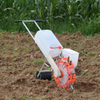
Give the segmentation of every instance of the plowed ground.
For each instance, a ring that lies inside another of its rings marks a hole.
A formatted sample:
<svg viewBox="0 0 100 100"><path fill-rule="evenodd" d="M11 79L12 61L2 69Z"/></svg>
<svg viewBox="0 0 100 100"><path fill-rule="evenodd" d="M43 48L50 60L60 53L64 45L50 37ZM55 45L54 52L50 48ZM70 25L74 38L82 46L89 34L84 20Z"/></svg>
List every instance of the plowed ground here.
<svg viewBox="0 0 100 100"><path fill-rule="evenodd" d="M100 35L97 34L93 37L86 36L82 36L81 32L78 32L69 36L68 32L61 34L56 34L56 36L64 48L69 48L75 50L80 53L79 56L78 64L75 70L76 70L76 80L74 84L74 89L69 89L67 90L57 87L57 85L53 78L52 79L51 81L47 80L44 80L36 79L36 73L41 67L45 58L44 56L38 47L32 39L28 34L27 32L23 33L20 33L16 31L17 32L8 32L3 35L2 31L1 33L0 31L0 100L100 100Z"/></svg>

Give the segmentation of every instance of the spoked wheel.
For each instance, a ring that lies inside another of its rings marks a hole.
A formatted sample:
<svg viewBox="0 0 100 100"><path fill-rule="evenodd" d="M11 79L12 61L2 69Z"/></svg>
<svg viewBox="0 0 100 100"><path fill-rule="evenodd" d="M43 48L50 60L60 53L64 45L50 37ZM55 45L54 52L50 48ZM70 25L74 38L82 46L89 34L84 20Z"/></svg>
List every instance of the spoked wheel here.
<svg viewBox="0 0 100 100"><path fill-rule="evenodd" d="M53 73L54 78L59 88L60 87L67 89L72 88L73 90L73 85L76 79L75 71L74 70L74 66L72 62L68 62L67 59L68 58L61 58L58 60L54 62L57 64L57 65L61 73L61 77L57 77L59 78L55 77L55 73Z"/></svg>
<svg viewBox="0 0 100 100"><path fill-rule="evenodd" d="M39 77L38 76L39 71L37 71L36 75L36 79L42 79L40 80L44 79L43 80L49 79L47 80L51 80L52 76L52 72L48 70L43 70L42 72L41 70Z"/></svg>

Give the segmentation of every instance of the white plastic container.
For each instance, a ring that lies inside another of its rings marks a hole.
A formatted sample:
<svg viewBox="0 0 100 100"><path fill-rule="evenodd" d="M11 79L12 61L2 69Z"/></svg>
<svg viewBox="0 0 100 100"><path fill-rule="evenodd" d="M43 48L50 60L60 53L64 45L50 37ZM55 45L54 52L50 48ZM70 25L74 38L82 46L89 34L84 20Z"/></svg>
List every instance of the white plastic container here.
<svg viewBox="0 0 100 100"><path fill-rule="evenodd" d="M64 48L62 51L62 53L64 56L65 57L69 58L68 57L70 58L70 62L71 60L74 65L74 69L77 65L78 61L79 53L73 50Z"/></svg>
<svg viewBox="0 0 100 100"><path fill-rule="evenodd" d="M40 49L43 53L46 58L48 57L46 56L50 55L52 58L58 56L61 52L62 49L56 48L55 47L61 46L61 48L63 48L61 44L60 43L51 30L40 30L36 33L35 37L35 41L39 47ZM56 49L51 49L50 47L54 47Z"/></svg>

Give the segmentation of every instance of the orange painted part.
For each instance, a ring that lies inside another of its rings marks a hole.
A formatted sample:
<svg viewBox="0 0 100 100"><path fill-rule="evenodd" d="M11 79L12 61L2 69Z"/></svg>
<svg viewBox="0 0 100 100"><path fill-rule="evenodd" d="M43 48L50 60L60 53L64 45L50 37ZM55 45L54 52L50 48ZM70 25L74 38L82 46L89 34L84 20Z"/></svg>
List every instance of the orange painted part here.
<svg viewBox="0 0 100 100"><path fill-rule="evenodd" d="M53 47L49 47L52 49L53 49Z"/></svg>
<svg viewBox="0 0 100 100"><path fill-rule="evenodd" d="M61 46L58 46L59 49L61 49Z"/></svg>
<svg viewBox="0 0 100 100"><path fill-rule="evenodd" d="M61 58L58 60L54 62L57 64L57 65L61 73L61 77L57 78L56 79L54 72L53 75L55 80L58 85L58 87L65 88L65 89L69 89L71 84L72 85L73 85L76 79L75 71L74 70L74 66L72 62L70 66L69 62L65 62L67 61L67 58ZM66 73L65 74L65 72L66 72ZM66 77L66 78L65 79L65 77Z"/></svg>

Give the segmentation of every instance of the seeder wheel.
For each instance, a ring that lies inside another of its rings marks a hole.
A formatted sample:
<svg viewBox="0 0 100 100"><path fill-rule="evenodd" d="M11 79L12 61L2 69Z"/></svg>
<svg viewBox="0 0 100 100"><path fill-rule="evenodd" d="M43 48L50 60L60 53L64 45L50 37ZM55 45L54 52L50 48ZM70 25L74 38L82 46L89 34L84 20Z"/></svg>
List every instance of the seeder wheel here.
<svg viewBox="0 0 100 100"><path fill-rule="evenodd" d="M60 76L62 77L57 77L59 78L55 77L55 73L53 73L54 78L56 82L58 85L58 87L61 87L66 89L73 88L73 86L72 86L74 83L76 79L75 70L74 72L74 67L73 63L68 61L67 58L61 58L58 60L54 62L57 64L57 65L62 75Z"/></svg>

